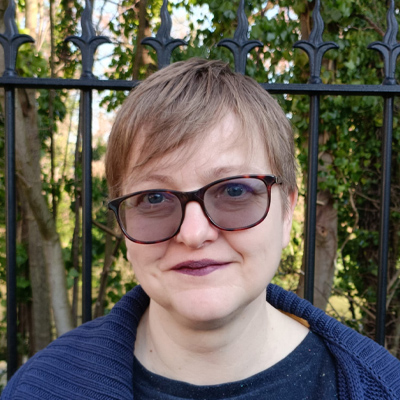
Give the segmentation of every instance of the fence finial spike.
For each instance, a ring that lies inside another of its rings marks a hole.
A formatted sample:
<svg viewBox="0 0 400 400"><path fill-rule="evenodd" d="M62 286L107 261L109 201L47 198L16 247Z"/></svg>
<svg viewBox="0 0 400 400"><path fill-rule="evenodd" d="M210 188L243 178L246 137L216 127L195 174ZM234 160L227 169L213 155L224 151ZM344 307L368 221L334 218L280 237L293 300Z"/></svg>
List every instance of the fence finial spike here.
<svg viewBox="0 0 400 400"><path fill-rule="evenodd" d="M313 23L313 28L309 38L310 42L317 44L323 43L323 39L322 36L324 28L324 24L320 11L320 0L316 0L313 13L312 15Z"/></svg>
<svg viewBox="0 0 400 400"><path fill-rule="evenodd" d="M142 40L140 44L149 45L156 51L157 55L158 63L158 68L161 69L166 66L170 64L172 51L178 46L187 45L187 42L181 39L175 39L171 37L172 22L171 17L168 11L168 0L163 0L163 2L160 13L161 20L161 24L155 38L153 37L147 37Z"/></svg>
<svg viewBox="0 0 400 400"><path fill-rule="evenodd" d="M170 35L172 28L172 20L170 15L168 11L168 2L167 0L163 0L163 2L160 13L161 23L160 28L157 33L156 36L159 40L165 41L165 42L172 39Z"/></svg>
<svg viewBox="0 0 400 400"><path fill-rule="evenodd" d="M16 61L19 47L25 43L34 43L34 39L30 36L25 34L19 34L18 28L15 21L15 4L14 0L9 0L9 3L4 15L5 32L2 34L0 34L0 43L3 47L4 52L5 70L2 76L17 76L16 65Z"/></svg>
<svg viewBox="0 0 400 400"><path fill-rule="evenodd" d="M387 30L382 41L374 42L368 45L368 49L376 50L381 53L384 63L384 74L385 76L383 84L388 85L395 85L396 83L395 74L397 59L400 52L400 43L396 41L399 28L395 13L394 0L389 0L389 7L387 13Z"/></svg>
<svg viewBox="0 0 400 400"><path fill-rule="evenodd" d="M244 0L240 0L239 6L237 12L237 16L238 24L234 34L234 39L241 42L245 42L247 40L248 26L248 21L247 17L245 13L244 2Z"/></svg>
<svg viewBox="0 0 400 400"><path fill-rule="evenodd" d="M383 42L390 46L391 45L396 45L397 43L398 23L395 15L394 0L391 0L389 5L389 9L387 13L387 30L384 36Z"/></svg>
<svg viewBox="0 0 400 400"><path fill-rule="evenodd" d="M86 0L84 9L81 17L82 35L80 36L69 36L65 39L65 43L69 41L75 44L81 50L82 60L82 68L81 79L93 78L94 76L92 72L94 60L94 54L98 47L102 44L111 42L109 38L105 36L96 36L92 21L92 9L90 0Z"/></svg>
<svg viewBox="0 0 400 400"><path fill-rule="evenodd" d="M262 47L263 43L257 40L248 40L247 36L248 32L248 20L245 11L244 4L244 0L240 0L239 6L237 12L237 18L238 24L234 34L234 39L223 39L217 43L218 46L222 46L227 48L233 53L235 65L235 71L240 73L245 74L245 70L247 58L247 54L255 47Z"/></svg>
<svg viewBox="0 0 400 400"><path fill-rule="evenodd" d="M86 0L85 3L85 7L82 13L81 20L82 34L82 38L86 39L90 39L92 37L96 36L96 35L92 22L92 5L90 0Z"/></svg>
<svg viewBox="0 0 400 400"><path fill-rule="evenodd" d="M322 82L320 77L323 55L330 49L339 47L334 41L324 42L322 36L324 28L324 23L320 13L320 0L316 0L316 1L312 16L313 20L313 28L310 34L309 40L301 40L295 43L293 47L302 49L306 52L309 58L310 72L310 76L309 83L317 84Z"/></svg>

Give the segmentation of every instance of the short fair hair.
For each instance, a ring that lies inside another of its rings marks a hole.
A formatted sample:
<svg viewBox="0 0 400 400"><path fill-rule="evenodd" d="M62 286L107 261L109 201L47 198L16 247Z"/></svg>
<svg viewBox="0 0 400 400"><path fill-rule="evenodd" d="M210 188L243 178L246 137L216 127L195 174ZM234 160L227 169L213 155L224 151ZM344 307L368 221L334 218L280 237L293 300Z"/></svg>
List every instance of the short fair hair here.
<svg viewBox="0 0 400 400"><path fill-rule="evenodd" d="M194 143L204 137L204 132L215 126L227 113L232 112L240 123L243 136L251 144L255 137L260 137L264 145L271 172L282 179L283 205L286 210L289 204L288 196L297 190L296 179L296 170L297 166L294 153L294 142L292 128L283 111L276 101L254 80L241 74L232 72L227 64L221 61L194 58L187 61L175 63L155 73L145 80L137 87L133 89L118 113L110 135L106 157L106 174L111 198L122 196L124 184L132 166L131 157L133 149L138 156L135 167L144 166L150 161L166 155L174 150Z"/></svg>

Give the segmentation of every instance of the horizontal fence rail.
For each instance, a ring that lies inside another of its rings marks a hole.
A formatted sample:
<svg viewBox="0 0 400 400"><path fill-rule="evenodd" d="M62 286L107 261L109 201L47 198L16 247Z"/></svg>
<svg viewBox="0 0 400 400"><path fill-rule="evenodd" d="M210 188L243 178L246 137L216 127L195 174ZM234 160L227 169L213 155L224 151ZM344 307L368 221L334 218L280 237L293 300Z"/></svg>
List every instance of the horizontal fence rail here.
<svg viewBox="0 0 400 400"><path fill-rule="evenodd" d="M87 0L81 19L82 33L81 37L73 36L66 39L79 47L82 55L82 74L80 79L24 78L17 75L15 66L19 45L34 41L30 36L19 34L14 18L15 12L14 0L10 0L5 16L6 31L0 35L0 41L4 49L5 71L0 80L0 86L5 88L6 191L7 267L7 330L8 352L8 379L17 369L16 267L16 204L15 171L15 88L48 89L80 89L83 93L83 283L83 302L82 309L83 321L91 320L91 277L92 175L91 171L92 151L92 90L129 90L138 85L141 81L97 80L92 73L94 54L98 46L109 41L105 36L96 36L92 23L91 2ZM395 69L400 47L396 39L398 28L395 16L394 0L390 0L387 15L388 27L382 42L374 42L368 47L381 53L383 58L385 78L381 85L323 84L320 78L322 59L325 52L338 47L334 42L323 42L322 35L325 26L320 13L320 0L316 0L313 15L313 27L309 40L301 40L293 45L308 53L310 69L310 78L308 84L293 84L259 83L263 88L273 94L309 95L310 99L309 149L305 241L305 298L313 302L316 223L316 213L318 158L318 140L321 97L326 95L343 96L378 96L384 98L384 124L383 129L381 210L379 256L379 275L377 294L376 342L383 344L385 339L386 293L387 279L391 162L394 96L400 96L400 87L395 80ZM244 0L241 0L237 13L238 25L233 39L222 39L218 45L226 47L233 53L236 71L244 74L248 52L255 47L262 46L261 42L247 39L248 23L244 10ZM171 18L167 10L167 1L164 0L161 12L161 26L155 38L145 38L143 43L154 48L157 54L159 69L169 64L172 52L176 47L186 45L185 41L171 38Z"/></svg>
<svg viewBox="0 0 400 400"><path fill-rule="evenodd" d="M312 94L325 95L364 96L371 96L400 95L400 85L387 85L327 84L319 83L321 84L269 83L260 83L260 86L272 94L314 95ZM93 78L83 79L40 78L28 78L15 76L13 77L0 77L0 87L40 89L79 89L83 90L88 89L98 90L100 91L105 90L128 91L140 84L140 81L126 80L102 80Z"/></svg>

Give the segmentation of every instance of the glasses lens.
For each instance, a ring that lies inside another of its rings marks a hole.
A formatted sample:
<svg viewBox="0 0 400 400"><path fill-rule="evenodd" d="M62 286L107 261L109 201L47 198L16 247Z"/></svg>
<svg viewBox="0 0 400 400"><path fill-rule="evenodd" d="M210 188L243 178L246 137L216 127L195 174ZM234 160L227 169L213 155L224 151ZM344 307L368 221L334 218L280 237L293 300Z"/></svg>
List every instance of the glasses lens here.
<svg viewBox="0 0 400 400"><path fill-rule="evenodd" d="M204 201L205 207L210 217L219 228L228 229L239 229L249 227L255 225L262 220L266 216L269 206L269 196L266 184L262 180L255 178L237 178L239 179L228 180L218 183L208 188L204 196Z"/></svg>
<svg viewBox="0 0 400 400"><path fill-rule="evenodd" d="M179 199L174 195L170 193L161 191L150 191L126 198L119 206L119 214L121 222L127 234L137 241L146 242L156 242L164 240L173 236L178 229L182 218L182 209Z"/></svg>

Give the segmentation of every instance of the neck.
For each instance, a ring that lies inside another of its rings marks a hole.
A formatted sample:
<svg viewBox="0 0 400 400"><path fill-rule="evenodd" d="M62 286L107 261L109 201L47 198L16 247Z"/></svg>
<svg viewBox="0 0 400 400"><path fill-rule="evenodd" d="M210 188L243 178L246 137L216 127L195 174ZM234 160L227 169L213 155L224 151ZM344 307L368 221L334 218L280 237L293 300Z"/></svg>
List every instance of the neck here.
<svg viewBox="0 0 400 400"><path fill-rule="evenodd" d="M135 355L144 366L152 372L165 377L198 385L210 385L241 380L260 372L278 362L293 350L305 336L307 330L295 321L277 311L265 301L264 292L260 297L239 311L239 315L232 316L223 321L216 321L199 324L198 322L182 321L172 316L163 308L151 301L148 309L140 321L135 348Z"/></svg>

